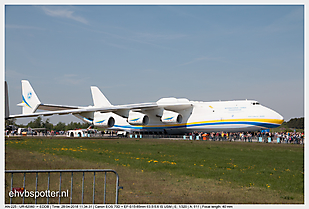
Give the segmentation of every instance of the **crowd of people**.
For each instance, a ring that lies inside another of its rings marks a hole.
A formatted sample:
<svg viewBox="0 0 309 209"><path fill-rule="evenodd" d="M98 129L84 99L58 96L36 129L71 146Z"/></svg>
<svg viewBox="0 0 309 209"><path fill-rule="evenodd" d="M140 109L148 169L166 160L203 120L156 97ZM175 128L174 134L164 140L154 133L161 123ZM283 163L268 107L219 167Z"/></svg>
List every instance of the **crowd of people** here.
<svg viewBox="0 0 309 209"><path fill-rule="evenodd" d="M269 132L214 132L208 133L198 132L188 133L189 138L195 140L201 140L222 141L236 141L253 142L251 141L267 142L288 143L303 144L304 142L304 133L298 132L273 132L275 133Z"/></svg>

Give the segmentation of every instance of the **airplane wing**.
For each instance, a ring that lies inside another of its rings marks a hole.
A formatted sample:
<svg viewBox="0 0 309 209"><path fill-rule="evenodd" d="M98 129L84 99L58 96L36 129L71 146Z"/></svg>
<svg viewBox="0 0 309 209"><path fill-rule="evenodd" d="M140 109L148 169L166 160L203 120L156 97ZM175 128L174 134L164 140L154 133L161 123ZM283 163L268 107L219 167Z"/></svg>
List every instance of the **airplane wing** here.
<svg viewBox="0 0 309 209"><path fill-rule="evenodd" d="M184 109L188 108L192 106L191 102L187 99L165 98L160 99L156 102L150 103L144 103L124 105L111 105L111 104L99 89L98 87L92 86L91 89L93 100L94 106L83 107L48 104L42 104L36 94L30 83L26 80L22 80L22 103L17 105L22 107L22 114L11 115L7 118L16 118L35 117L40 116L63 115L69 114L78 115L87 115L87 113L99 112L100 113L114 113L119 115L123 117L128 117L130 111L132 110L136 112L151 111L156 111L157 109L161 109L172 111L180 111ZM42 112L37 112L37 110L46 110Z"/></svg>
<svg viewBox="0 0 309 209"><path fill-rule="evenodd" d="M192 106L190 105L192 104L185 103L171 104L145 103L141 103L139 104L119 105L115 106L103 107L86 107L82 108L76 107L74 110L72 106L50 105L42 105L41 107L45 109L45 110L52 109L58 109L59 110L51 111L39 112L24 114L10 115L9 118L20 118L31 117L44 116L59 115L74 114L78 114L92 112L99 112L103 113L112 112L121 115L119 112L124 111L134 110L137 111L150 110L160 108L162 108L170 110L177 110L184 109Z"/></svg>
<svg viewBox="0 0 309 209"><path fill-rule="evenodd" d="M154 107L155 105L147 103L148 104L134 105L115 106L105 107L88 107L76 109L69 109L52 111L38 112L34 113L24 114L10 115L9 118L17 118L30 117L45 116L58 115L75 114L79 114L89 112L94 112L98 111L102 113L111 112L113 112L119 110L131 109L142 108L147 108ZM53 106L48 106L46 109L49 107L56 107L56 105L51 105Z"/></svg>

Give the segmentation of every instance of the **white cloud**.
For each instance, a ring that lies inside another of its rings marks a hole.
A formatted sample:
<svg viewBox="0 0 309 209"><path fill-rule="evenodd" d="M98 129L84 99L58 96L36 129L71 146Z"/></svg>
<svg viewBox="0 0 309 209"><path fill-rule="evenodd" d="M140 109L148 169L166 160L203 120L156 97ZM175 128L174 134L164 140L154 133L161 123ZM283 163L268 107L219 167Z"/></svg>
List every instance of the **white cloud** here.
<svg viewBox="0 0 309 209"><path fill-rule="evenodd" d="M88 80L88 78L79 76L80 75L72 74L66 74L64 75L56 78L54 78L58 81L67 85L80 85L84 83Z"/></svg>
<svg viewBox="0 0 309 209"><path fill-rule="evenodd" d="M280 33L288 31L295 31L295 28L298 27L303 27L303 25L298 23L302 23L303 20L304 22L304 11L303 7L297 7L297 8L293 10L289 13L284 16L280 17L281 18L276 19L264 28L264 31L271 33ZM268 33L265 34L268 35Z"/></svg>
<svg viewBox="0 0 309 209"><path fill-rule="evenodd" d="M182 38L187 37L187 35L181 34L161 34L145 33L136 33L137 38L141 39L142 38L148 40L173 40Z"/></svg>
<svg viewBox="0 0 309 209"><path fill-rule="evenodd" d="M177 67L191 64L201 61L206 60L218 60L218 58L208 57L198 57L200 58L195 58L195 59L185 63L183 63L177 66Z"/></svg>
<svg viewBox="0 0 309 209"><path fill-rule="evenodd" d="M18 25L10 24L6 24L5 26L6 28L15 29L27 29L42 30L47 30L44 28L36 27L32 26Z"/></svg>
<svg viewBox="0 0 309 209"><path fill-rule="evenodd" d="M100 42L106 45L107 45L121 49L129 49L123 45L111 43L104 40L100 40L102 41Z"/></svg>
<svg viewBox="0 0 309 209"><path fill-rule="evenodd" d="M67 18L73 20L86 24L89 22L84 18L80 16L74 14L74 11L71 11L65 8L62 8L52 9L49 7L44 6L42 8L45 13L46 14L50 16L63 18Z"/></svg>
<svg viewBox="0 0 309 209"><path fill-rule="evenodd" d="M27 74L23 74L14 70L9 70L11 69L7 70L6 69L5 73L7 77L25 77L26 75Z"/></svg>

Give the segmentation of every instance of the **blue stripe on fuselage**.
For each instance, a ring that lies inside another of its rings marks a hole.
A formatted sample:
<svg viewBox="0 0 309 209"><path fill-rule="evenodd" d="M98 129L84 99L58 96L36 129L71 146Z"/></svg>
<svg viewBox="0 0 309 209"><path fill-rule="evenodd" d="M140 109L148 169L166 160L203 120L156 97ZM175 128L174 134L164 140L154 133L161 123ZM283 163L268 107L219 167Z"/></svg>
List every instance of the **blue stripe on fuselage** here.
<svg viewBox="0 0 309 209"><path fill-rule="evenodd" d="M207 123L189 124L174 126L162 126L158 127L154 126L141 126L123 125L125 126L119 125L114 125L114 127L119 128L141 129L149 130L158 129L156 130L165 129L176 129L181 128L196 127L203 126L208 125L206 126L223 125L247 125L258 126L268 128L273 128L281 126L278 124L269 123L257 122L252 122L240 121L238 122L221 122Z"/></svg>

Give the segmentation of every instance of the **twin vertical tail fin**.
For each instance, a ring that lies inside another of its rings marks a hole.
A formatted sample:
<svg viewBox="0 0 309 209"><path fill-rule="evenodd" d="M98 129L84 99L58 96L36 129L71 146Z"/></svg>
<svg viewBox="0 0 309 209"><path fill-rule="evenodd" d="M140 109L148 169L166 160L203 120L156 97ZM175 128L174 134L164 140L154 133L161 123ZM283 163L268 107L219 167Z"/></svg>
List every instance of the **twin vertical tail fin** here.
<svg viewBox="0 0 309 209"><path fill-rule="evenodd" d="M113 116L113 113L109 112L105 113L101 113L100 111L96 111L93 115L93 125L96 126L106 128L110 128L114 126L115 122L115 120ZM99 89L98 87L92 86L91 85L91 90L93 101L94 107L112 107L111 103L108 100L104 95Z"/></svg>
<svg viewBox="0 0 309 209"><path fill-rule="evenodd" d="M98 87L95 86L91 86L91 89L93 101L95 107L108 107L112 106L111 104L108 100L103 94Z"/></svg>
<svg viewBox="0 0 309 209"><path fill-rule="evenodd" d="M30 81L24 80L22 80L22 103L18 104L18 106L22 106L22 114L34 113L39 105L41 103L32 87L29 82Z"/></svg>

